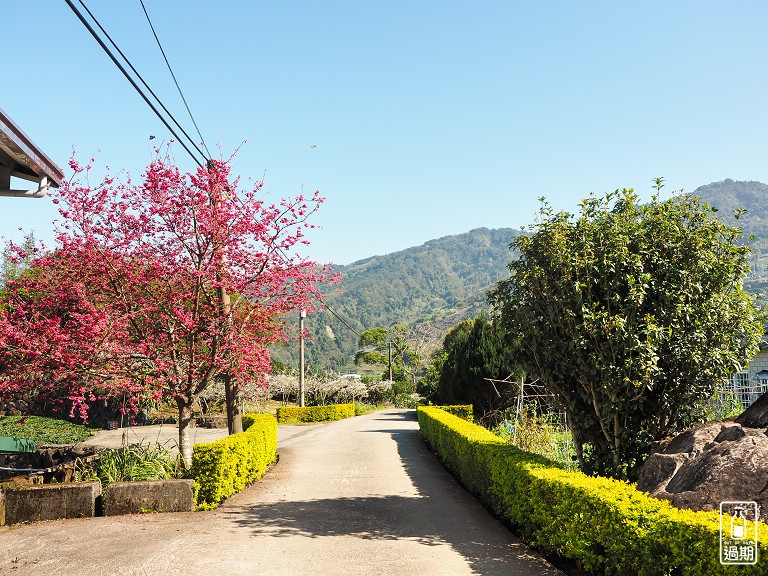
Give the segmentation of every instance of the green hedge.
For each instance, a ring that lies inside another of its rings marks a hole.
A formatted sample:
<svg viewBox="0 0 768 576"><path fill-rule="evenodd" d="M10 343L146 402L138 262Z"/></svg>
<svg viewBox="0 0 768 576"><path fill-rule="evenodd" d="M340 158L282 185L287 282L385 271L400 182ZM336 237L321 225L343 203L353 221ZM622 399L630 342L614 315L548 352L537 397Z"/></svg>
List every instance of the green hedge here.
<svg viewBox="0 0 768 576"><path fill-rule="evenodd" d="M675 508L665 501L655 499L639 491L632 485L612 479L589 477L579 472L570 472L557 468L552 462L509 445L492 433L435 407L418 407L418 417L421 434L451 471L496 514L518 529L526 541L544 551L573 559L586 573L647 576L699 576L719 574L768 574L768 525L759 523L759 565L723 567L719 562L719 516L717 512L694 512Z"/></svg>
<svg viewBox="0 0 768 576"><path fill-rule="evenodd" d="M247 431L253 424L261 418L262 414L254 413L250 413L241 415L243 431Z"/></svg>
<svg viewBox="0 0 768 576"><path fill-rule="evenodd" d="M355 416L355 406L352 402L348 404L340 404L319 406L299 407L277 407L277 422L293 421L308 422L317 422L338 420Z"/></svg>
<svg viewBox="0 0 768 576"><path fill-rule="evenodd" d="M193 446L192 467L198 506L205 508L215 508L220 502L238 492L265 474L267 466L276 460L277 452L277 422L272 414L245 414L243 418L243 426L248 430L213 442L197 444Z"/></svg>
<svg viewBox="0 0 768 576"><path fill-rule="evenodd" d="M470 422L474 422L473 407L470 403L466 405L454 405L436 406L446 412L447 412Z"/></svg>

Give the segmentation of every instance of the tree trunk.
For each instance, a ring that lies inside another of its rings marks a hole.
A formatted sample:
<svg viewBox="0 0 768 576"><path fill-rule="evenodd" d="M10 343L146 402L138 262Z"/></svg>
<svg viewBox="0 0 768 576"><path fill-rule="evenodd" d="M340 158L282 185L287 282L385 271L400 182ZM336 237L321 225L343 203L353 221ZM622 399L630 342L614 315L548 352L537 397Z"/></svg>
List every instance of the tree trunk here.
<svg viewBox="0 0 768 576"><path fill-rule="evenodd" d="M238 387L229 374L224 374L223 376L225 391L225 397L227 413L228 429L230 434L243 432L242 422L242 418L239 400Z"/></svg>
<svg viewBox="0 0 768 576"><path fill-rule="evenodd" d="M178 425L179 431L179 452L187 468L191 468L192 462L193 440L191 433L192 431L191 403L187 403L184 399L178 399L177 402L179 413Z"/></svg>

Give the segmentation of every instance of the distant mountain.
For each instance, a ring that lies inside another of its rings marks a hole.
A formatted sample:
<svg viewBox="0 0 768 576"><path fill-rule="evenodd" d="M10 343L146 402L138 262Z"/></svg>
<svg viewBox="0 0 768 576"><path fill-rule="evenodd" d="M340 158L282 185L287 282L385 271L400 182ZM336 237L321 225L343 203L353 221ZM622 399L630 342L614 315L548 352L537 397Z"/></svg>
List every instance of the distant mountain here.
<svg viewBox="0 0 768 576"><path fill-rule="evenodd" d="M364 259L349 265L335 267L344 276L339 293L328 293L327 302L338 316L359 332L370 328L406 324L412 327L415 339L436 345L451 326L486 309L485 294L499 280L508 276L507 263L517 256L509 250L509 243L522 232L517 230L480 228L464 234L443 237L396 253ZM768 292L768 185L759 182L727 180L698 187L694 192L718 210L718 216L728 224L742 226L746 243L751 234L756 238L748 244L755 250L751 262L752 270L745 287L756 292ZM305 350L308 368L343 370L354 369L352 359L357 346L357 335L327 310L321 310L307 318L307 327L314 336ZM273 349L273 357L294 367L298 363L296 345ZM733 217L737 209L748 210L737 220Z"/></svg>
<svg viewBox="0 0 768 576"><path fill-rule="evenodd" d="M752 272L745 283L746 289L764 294L768 289L768 185L755 181L735 181L727 178L726 180L701 186L695 190L694 194L700 196L713 207L718 209L718 217L729 225L742 227L744 234L744 242L752 248L753 254L750 261ZM747 210L737 220L734 216L737 210ZM750 235L754 235L754 240L749 241Z"/></svg>
<svg viewBox="0 0 768 576"><path fill-rule="evenodd" d="M464 234L443 237L409 249L382 256L376 256L335 268L343 277L340 292L327 294L327 304L345 321L358 332L375 327L389 327L395 324L408 324L421 339L430 339L437 343L447 329L465 318L474 316L486 307L484 294L499 280L508 275L507 265L514 256L508 246L521 232L512 228L495 229L479 228ZM307 366L317 368L342 370L352 368L352 358L357 347L357 335L329 312L321 310L307 318L307 327L313 334L313 340L306 348ZM294 364L296 360L295 346L273 350L273 356L280 361Z"/></svg>

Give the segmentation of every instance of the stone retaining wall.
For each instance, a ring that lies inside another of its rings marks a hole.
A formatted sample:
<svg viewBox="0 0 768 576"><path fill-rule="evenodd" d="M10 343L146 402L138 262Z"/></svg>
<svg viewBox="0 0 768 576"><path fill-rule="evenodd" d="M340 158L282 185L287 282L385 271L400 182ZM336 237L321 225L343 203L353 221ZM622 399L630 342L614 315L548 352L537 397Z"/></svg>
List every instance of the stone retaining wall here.
<svg viewBox="0 0 768 576"><path fill-rule="evenodd" d="M7 487L2 490L0 509L0 524L10 524L67 518L93 517L96 513L97 501L101 494L100 484L96 482L85 482L81 483L73 483L51 484L11 488Z"/></svg>
<svg viewBox="0 0 768 576"><path fill-rule="evenodd" d="M7 485L0 488L0 525L60 519L90 517L101 515L102 497L99 481L76 483L59 483L39 485ZM156 512L194 512L193 479L171 480L120 482L110 484L103 499L104 516Z"/></svg>
<svg viewBox="0 0 768 576"><path fill-rule="evenodd" d="M181 479L177 480L167 480L120 482L113 483L108 486L104 507L105 516L154 512L190 512L194 511L193 483L192 479Z"/></svg>

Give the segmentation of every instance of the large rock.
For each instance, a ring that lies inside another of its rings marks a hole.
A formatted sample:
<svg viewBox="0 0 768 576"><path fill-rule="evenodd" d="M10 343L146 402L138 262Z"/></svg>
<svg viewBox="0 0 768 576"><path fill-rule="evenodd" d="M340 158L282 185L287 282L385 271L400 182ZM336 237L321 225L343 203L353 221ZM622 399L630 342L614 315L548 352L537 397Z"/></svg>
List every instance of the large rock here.
<svg viewBox="0 0 768 576"><path fill-rule="evenodd" d="M656 453L651 455L641 469L637 488L657 498L667 499L676 507L697 510L718 510L721 501L756 501L760 508L762 521L768 520L768 436L766 432L767 423L758 427L751 427L746 424L763 423L768 409L767 394L757 401L765 401L762 408L754 405L734 421L707 423L697 428L688 430L665 442Z"/></svg>
<svg viewBox="0 0 768 576"><path fill-rule="evenodd" d="M734 421L743 426L753 428L768 428L768 392L760 396L756 401Z"/></svg>

